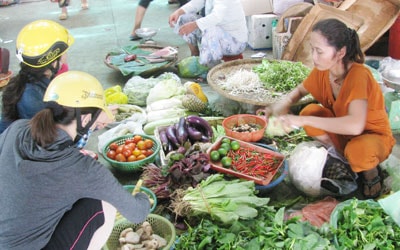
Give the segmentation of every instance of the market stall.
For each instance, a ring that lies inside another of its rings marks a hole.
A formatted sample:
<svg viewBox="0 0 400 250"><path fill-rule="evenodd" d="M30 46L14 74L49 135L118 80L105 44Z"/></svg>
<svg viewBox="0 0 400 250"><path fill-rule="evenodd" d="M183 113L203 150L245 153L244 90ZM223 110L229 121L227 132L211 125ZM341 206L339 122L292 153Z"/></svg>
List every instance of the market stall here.
<svg viewBox="0 0 400 250"><path fill-rule="evenodd" d="M223 124L230 116L225 117L208 115L205 108L195 112L192 106L182 103L183 97L191 96L201 106L209 101L199 85L192 82L184 83L170 72L150 80L158 82L146 92L146 105L132 110L131 114L104 130L93 132L93 140L90 147L99 153L99 160L105 163L124 185L134 185L139 181L157 197L157 205L151 213L167 219L173 226L173 232L164 234L168 242L176 249L196 248L201 246L205 249L215 249L214 247L242 249L263 248L325 248L343 246L352 246L356 249L362 245L369 244L378 248L383 248L397 244L399 233L390 234L390 230L398 232L399 228L394 219L376 202L368 200L370 206L366 207L364 202L352 197L359 197L358 193L337 198L328 197L324 199L319 195L311 197L294 187L287 176L289 156L298 144L311 140L300 129L278 135L270 136L267 124L257 123L253 120L245 120L247 125L257 124L256 129L262 131L262 136L252 143L250 134L239 136L231 134ZM134 164L134 170L121 171L121 167L129 162L120 162L113 166L106 156L111 144L109 134L107 143L95 141L111 130L119 135L111 135L114 141L125 145L127 140L139 135L152 140L154 144L150 148L154 154L145 161ZM262 65L262 60L244 60L241 64L233 62L223 63L210 72L211 86L229 99L235 99L234 94L216 84L238 71L250 71ZM343 211L356 209L362 209L371 214L374 221L382 221L379 229L389 233L377 236L372 229L367 231L367 240L360 235L346 235L345 233L351 225L365 222L351 221ZM250 158L245 152L257 153L277 164L263 168L247 165L245 170L239 170L232 160L236 157ZM124 218L119 217L109 245L121 244L118 240L125 229L131 227L136 230L140 225L129 224ZM164 225L151 215L150 224L161 223L154 229L160 233L169 232L171 224ZM249 104L264 105L268 103L254 102L255 98L247 97ZM260 170L262 178L251 175ZM244 201L242 197L251 197L251 201ZM360 237L358 241L349 241L353 237ZM246 97L241 96L237 101L244 101ZM239 124L229 124L230 129ZM160 232L158 227L168 227ZM225 70L227 65L233 66ZM227 191L220 187L228 187Z"/></svg>

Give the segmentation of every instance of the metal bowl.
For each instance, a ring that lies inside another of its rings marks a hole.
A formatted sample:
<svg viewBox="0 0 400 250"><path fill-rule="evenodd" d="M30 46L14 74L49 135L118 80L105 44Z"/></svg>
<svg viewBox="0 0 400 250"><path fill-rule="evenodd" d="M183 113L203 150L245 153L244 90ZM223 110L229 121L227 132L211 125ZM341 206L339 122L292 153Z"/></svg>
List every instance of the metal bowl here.
<svg viewBox="0 0 400 250"><path fill-rule="evenodd" d="M158 30L154 28L141 28L135 31L135 33L140 37L146 40L147 39L149 39L156 35Z"/></svg>
<svg viewBox="0 0 400 250"><path fill-rule="evenodd" d="M396 91L400 91L400 70L394 69L396 70L389 70L382 73L382 79L385 85L390 88L394 89Z"/></svg>

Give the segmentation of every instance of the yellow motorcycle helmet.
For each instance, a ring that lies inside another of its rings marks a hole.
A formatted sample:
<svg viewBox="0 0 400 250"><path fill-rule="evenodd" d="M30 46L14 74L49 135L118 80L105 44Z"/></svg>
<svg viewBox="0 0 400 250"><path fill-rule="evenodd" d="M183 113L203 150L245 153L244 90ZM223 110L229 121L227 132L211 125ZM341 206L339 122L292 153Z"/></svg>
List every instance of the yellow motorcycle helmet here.
<svg viewBox="0 0 400 250"><path fill-rule="evenodd" d="M80 108L93 107L101 109L105 112L110 119L114 119L113 115L107 107L106 104L103 87L95 77L87 73L79 71L68 71L57 76L51 81L44 95L43 101L46 102L53 101L63 106L75 108Z"/></svg>
<svg viewBox="0 0 400 250"><path fill-rule="evenodd" d="M65 53L74 42L74 38L69 34L68 30L56 22L49 20L37 20L26 25L19 33L16 42L16 48L17 58L23 63L35 68L41 68L51 63Z"/></svg>

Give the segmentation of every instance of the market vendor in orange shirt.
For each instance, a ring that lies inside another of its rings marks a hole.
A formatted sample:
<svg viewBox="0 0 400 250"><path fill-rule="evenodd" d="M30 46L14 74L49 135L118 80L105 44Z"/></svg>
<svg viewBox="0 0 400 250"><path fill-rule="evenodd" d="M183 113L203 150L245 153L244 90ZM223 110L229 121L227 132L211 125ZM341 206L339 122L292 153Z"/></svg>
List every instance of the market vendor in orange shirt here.
<svg viewBox="0 0 400 250"><path fill-rule="evenodd" d="M359 38L356 31L348 27L342 22L336 19L326 19L318 22L313 26L310 40L314 68L308 77L282 100L266 108L265 112L267 117L271 115L279 116L279 120L287 127L303 127L307 134L321 142L328 147L333 145L338 153L343 155L354 172L359 173L363 181L363 193L366 198L375 198L379 196L383 185L378 165L388 157L395 143L386 111L385 110L384 97L379 85L368 68L364 66L364 55L361 50ZM309 104L300 112L299 116L288 114L291 106L307 94L311 94L319 104Z"/></svg>

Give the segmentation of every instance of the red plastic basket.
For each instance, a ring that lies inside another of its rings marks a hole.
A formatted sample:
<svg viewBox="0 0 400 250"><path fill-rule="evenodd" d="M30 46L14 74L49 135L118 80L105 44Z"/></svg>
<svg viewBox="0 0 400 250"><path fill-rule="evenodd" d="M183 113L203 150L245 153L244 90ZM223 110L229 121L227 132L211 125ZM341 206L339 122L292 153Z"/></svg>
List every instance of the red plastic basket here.
<svg viewBox="0 0 400 250"><path fill-rule="evenodd" d="M216 150L221 146L223 138L228 138L232 141L233 139L239 142L241 148L250 149L255 152L267 155L274 158L276 160L275 167L273 171L267 171L263 172L261 176L260 175L256 176L252 176L236 170L232 168L226 168L222 166L221 162L211 162L211 169L212 169L218 172L244 179L253 181L257 184L264 186L269 184L272 180L278 171L283 165L285 159L284 155L266 148L255 145L251 143L245 142L231 137L225 136L226 137L221 137L207 150L207 154L210 155L211 151Z"/></svg>

